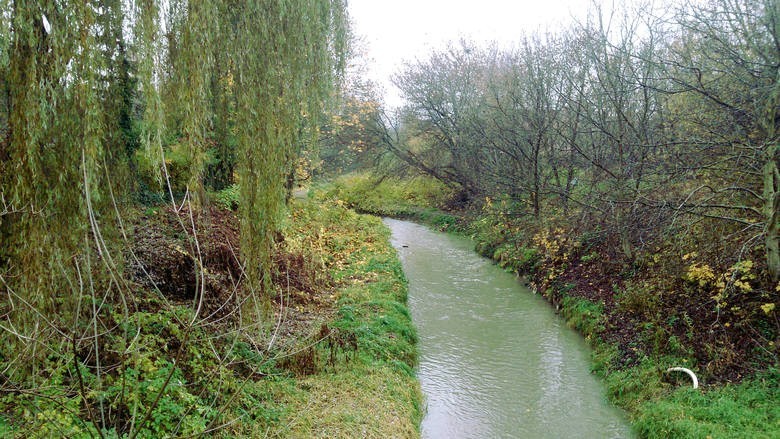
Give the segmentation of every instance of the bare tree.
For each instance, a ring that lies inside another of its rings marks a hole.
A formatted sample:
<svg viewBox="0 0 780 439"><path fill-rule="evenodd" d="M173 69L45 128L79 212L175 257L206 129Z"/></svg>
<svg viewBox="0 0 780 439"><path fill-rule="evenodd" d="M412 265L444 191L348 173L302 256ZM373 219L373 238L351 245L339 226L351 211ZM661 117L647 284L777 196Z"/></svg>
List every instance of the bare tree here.
<svg viewBox="0 0 780 439"><path fill-rule="evenodd" d="M482 148L469 129L482 97L485 71L483 64L490 56L462 40L460 47L452 45L445 51L433 53L428 60L407 65L403 71L395 77L395 83L402 91L408 103L406 113L417 121L414 126L418 131L417 139L425 143L427 148L435 152L436 162L426 162L426 167L450 182L457 183L468 198L484 192L480 179L482 168ZM415 154L407 145L406 154Z"/></svg>
<svg viewBox="0 0 780 439"><path fill-rule="evenodd" d="M689 6L679 12L679 33L663 63L668 86L664 91L674 96L670 110L675 115L676 131L684 141L682 153L691 173L707 176L678 204L682 213L720 219L743 225L746 231L754 231L750 241L763 237L769 276L773 283L780 279L780 174L778 170L780 133L780 6L775 0L714 0L701 5Z"/></svg>
<svg viewBox="0 0 780 439"><path fill-rule="evenodd" d="M565 86L566 93L561 96L566 102L568 117L578 129L562 128L563 143L574 150L587 164L586 171L590 180L587 192L579 195L587 197L589 206L601 210L620 237L621 249L626 256L632 257L637 224L637 205L649 198L649 194L655 189L648 180L649 174L656 172L653 159L659 154L664 141L660 94L648 85L649 78L654 77L655 64L648 57L655 53L657 43L652 28L635 16L609 14L597 9L580 31L582 38L573 41L581 52L573 61L580 65Z"/></svg>

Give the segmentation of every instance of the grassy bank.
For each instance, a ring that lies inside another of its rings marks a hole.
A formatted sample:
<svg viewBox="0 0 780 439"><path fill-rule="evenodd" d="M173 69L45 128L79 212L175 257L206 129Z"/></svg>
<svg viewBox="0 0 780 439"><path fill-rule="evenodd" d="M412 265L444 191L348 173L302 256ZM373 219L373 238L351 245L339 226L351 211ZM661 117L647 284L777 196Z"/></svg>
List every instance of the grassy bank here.
<svg viewBox="0 0 780 439"><path fill-rule="evenodd" d="M303 202L293 211L292 234L299 237L302 243L322 242L324 263L330 268L335 284L333 313L326 324L318 327L313 341L321 340L309 355L306 340L298 342L302 350L295 354L305 369L310 358L315 358L314 373L306 373L290 381L295 391L285 393L285 413L271 430L271 436L341 438L366 437L416 437L422 415L421 394L413 370L416 360L416 335L405 303L407 291L406 281L395 251L389 243L389 233L378 218L356 214L337 204Z"/></svg>
<svg viewBox="0 0 780 439"><path fill-rule="evenodd" d="M0 437L170 437L187 436L232 437L306 437L353 438L418 437L422 413L420 388L412 372L416 361L416 337L406 306L406 281L385 227L376 217L358 215L336 203L295 200L278 243L273 261L277 265L264 322L242 322L240 267L232 263L239 244L235 213L218 207L192 216L199 233L200 258L196 259L176 216L184 214L162 206L128 213L129 247L123 281L132 289L131 303L112 303L110 295L101 306L113 309L114 320L99 323L116 331L104 333L91 350L72 350L63 345L61 352L49 352L36 371L36 388L19 388L0 394ZM203 281L205 295L196 319L193 296ZM0 357L6 371L14 369L13 359ZM195 276L194 262L203 264L202 276ZM5 373L0 376L7 388L13 383Z"/></svg>
<svg viewBox="0 0 780 439"><path fill-rule="evenodd" d="M434 179L423 177L404 179L388 177L378 181L368 174L352 174L340 178L317 189L319 198L341 201L348 207L360 212L389 217L419 221L442 230L465 231L467 222L463 217L446 212L444 208L449 205L454 194L450 189Z"/></svg>
<svg viewBox="0 0 780 439"><path fill-rule="evenodd" d="M728 267L723 273L712 274L705 258L688 249L694 241L675 245L657 243L628 262L620 257L616 238L577 227L573 221L559 214L537 219L518 213L507 200L486 200L481 206L435 214L428 217L450 217L446 224L454 224L474 238L476 250L509 271L526 276L540 293L557 309L570 326L579 331L593 347L593 370L606 380L609 400L628 411L632 424L641 437L660 438L780 437L780 374L777 367L776 328L767 298L751 302L744 296L731 293L728 310L714 298L719 287L714 280L728 275L743 282L742 289L760 288L750 264ZM415 188L400 182L367 184L362 176L339 180L326 194L362 210L391 216L398 210L405 216L442 228L442 223L429 221L415 210L447 207L447 203L415 205L419 198L409 194L398 197L398 188ZM700 389L692 390L688 377L665 372L674 365L694 369L702 383ZM388 197L388 209L381 200Z"/></svg>

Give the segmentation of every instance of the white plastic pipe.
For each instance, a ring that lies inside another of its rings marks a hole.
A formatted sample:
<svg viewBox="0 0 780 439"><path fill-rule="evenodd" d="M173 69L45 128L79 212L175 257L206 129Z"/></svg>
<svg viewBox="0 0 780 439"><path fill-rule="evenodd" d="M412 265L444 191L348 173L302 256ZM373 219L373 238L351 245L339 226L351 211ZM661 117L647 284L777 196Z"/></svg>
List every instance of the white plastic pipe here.
<svg viewBox="0 0 780 439"><path fill-rule="evenodd" d="M43 25L45 30L47 34L51 34L51 25L48 20L44 13L41 16Z"/></svg>
<svg viewBox="0 0 780 439"><path fill-rule="evenodd" d="M693 384L693 389L697 389L698 387L698 380L694 372L689 369L682 367L672 367L668 369L667 368L667 373L670 372L676 371L683 372L687 374L691 377Z"/></svg>

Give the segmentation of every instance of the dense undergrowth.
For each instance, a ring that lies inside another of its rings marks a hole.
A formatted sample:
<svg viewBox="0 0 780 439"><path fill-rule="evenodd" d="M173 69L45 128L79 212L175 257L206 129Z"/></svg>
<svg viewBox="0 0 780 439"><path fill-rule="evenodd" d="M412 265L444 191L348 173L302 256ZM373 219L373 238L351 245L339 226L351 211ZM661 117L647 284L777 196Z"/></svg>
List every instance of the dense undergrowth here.
<svg viewBox="0 0 780 439"><path fill-rule="evenodd" d="M199 232L199 259L193 256L188 234L181 231L178 215L188 215L163 206L129 212L130 238L124 281L133 286L133 304L114 303L110 298L100 305L115 309L112 320L97 322L106 329L92 348L52 350L34 370L35 387L11 389L0 394L0 437L170 437L206 435L220 437L416 437L422 410L419 387L412 372L416 361L416 337L406 306L406 282L385 228L377 218L358 215L335 203L295 200L275 248L275 294L268 306L266 322L241 322L242 270L235 255L239 248L238 221L234 213L223 208L202 209L192 216ZM193 303L201 287L206 292L197 320ZM10 358L0 358L3 368L14 367ZM203 262L203 277L196 275L195 264ZM4 390L13 383L2 374Z"/></svg>
<svg viewBox="0 0 780 439"><path fill-rule="evenodd" d="M704 221L647 241L631 260L622 255L618 238L603 232L584 221L578 221L576 212L559 212L538 219L523 213L509 199L491 200L459 210L437 211L449 207L447 200L430 195L422 197L409 193L420 187L427 193L438 186L420 180L410 183L395 181L374 182L368 175L343 177L330 186L326 195L362 211L411 218L445 229L472 235L477 251L508 270L527 277L538 292L548 299L570 326L579 331L593 346L593 368L607 383L609 399L628 411L634 428L642 437L659 438L780 437L780 373L778 369L778 327L775 286L762 283L760 255L745 254L741 260L729 260L730 248L740 243L729 241L730 231ZM703 387L693 390L687 377L666 373L667 367L684 366L696 371ZM727 237L714 243L713 236Z"/></svg>

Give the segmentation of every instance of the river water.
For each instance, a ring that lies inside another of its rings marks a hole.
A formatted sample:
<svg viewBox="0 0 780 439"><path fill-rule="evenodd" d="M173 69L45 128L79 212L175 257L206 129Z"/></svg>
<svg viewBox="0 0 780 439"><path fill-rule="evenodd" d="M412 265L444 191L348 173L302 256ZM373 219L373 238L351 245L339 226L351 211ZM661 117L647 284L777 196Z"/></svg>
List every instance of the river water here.
<svg viewBox="0 0 780 439"><path fill-rule="evenodd" d="M392 243L398 252L409 283L409 308L418 331L420 360L418 374L428 409L422 424L422 438L628 438L633 436L623 413L607 403L602 384L589 372L589 350L582 338L566 326L545 301L522 286L516 278L475 253L471 241L436 232L414 223L384 219L392 232Z"/></svg>

